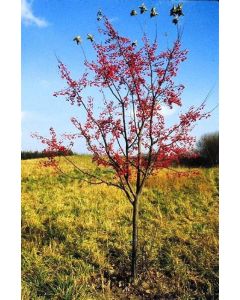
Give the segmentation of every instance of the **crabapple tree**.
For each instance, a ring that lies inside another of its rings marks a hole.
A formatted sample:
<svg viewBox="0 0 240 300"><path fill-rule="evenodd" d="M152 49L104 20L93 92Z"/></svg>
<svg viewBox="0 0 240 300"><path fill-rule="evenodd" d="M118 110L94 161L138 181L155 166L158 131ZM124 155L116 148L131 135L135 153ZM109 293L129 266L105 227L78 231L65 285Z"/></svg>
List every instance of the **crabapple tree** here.
<svg viewBox="0 0 240 300"><path fill-rule="evenodd" d="M118 188L123 192L132 207L132 255L131 273L134 281L137 274L138 230L139 204L146 179L159 169L168 167L183 155L190 153L196 139L190 134L194 124L202 118L206 118L210 115L204 112L204 103L197 107L192 106L185 113L181 113L175 124L167 127L163 107L171 108L182 105L181 94L184 88L182 84L176 85L174 81L181 63L186 60L187 50L182 50L180 38L176 37L172 47L160 52L157 39L151 42L147 35L143 34L141 46L122 36L114 28L106 16L100 15L104 25L99 31L103 37L104 43L90 39L97 58L93 61L85 60L86 71L77 80L72 78L70 72L64 63L58 59L58 65L61 77L65 81L66 87L60 91L54 93L54 97L63 96L72 105L78 106L81 111L81 115L85 114L85 120L72 116L71 121L77 132L70 134L65 134L58 138L54 129L50 127L50 138L44 137L37 133L33 135L40 140L46 147L45 151L50 155L44 165L59 168L58 161L56 157L56 152L66 153L65 159L76 168L80 175L78 180L83 180L93 184L104 184ZM88 150L92 155L93 162L100 166L111 169L111 178L81 168L66 155L78 138L84 139ZM94 98L85 94L92 89L97 89L101 98ZM95 108L101 102L102 108L99 113Z"/></svg>

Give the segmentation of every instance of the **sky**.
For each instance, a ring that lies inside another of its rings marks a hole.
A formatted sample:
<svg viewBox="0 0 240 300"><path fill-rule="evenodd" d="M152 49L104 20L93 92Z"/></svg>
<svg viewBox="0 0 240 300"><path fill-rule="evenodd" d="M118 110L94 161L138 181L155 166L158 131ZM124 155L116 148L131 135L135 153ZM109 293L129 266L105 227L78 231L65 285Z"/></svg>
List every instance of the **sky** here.
<svg viewBox="0 0 240 300"><path fill-rule="evenodd" d="M96 19L96 13L100 9L106 14L121 35L140 41L142 33L141 26L145 30L149 37L154 37L156 25L157 26L159 45L162 50L171 45L176 35L176 29L169 14L172 5L179 2L170 0L154 1L149 0L144 2L148 8L155 6L159 14L157 18L150 19L149 14L130 17L129 13L133 9L137 10L142 1L114 0L96 0L92 1L78 0L22 0L22 27L21 32L22 48L21 54L22 66L21 70L22 86L21 104L22 116L22 150L43 150L42 145L36 140L31 137L31 133L36 132L48 137L49 128L54 126L59 134L67 132L74 132L74 128L70 121L71 116L81 117L76 107L72 107L61 97L56 98L51 95L66 86L59 76L56 55L70 68L73 78L79 78L83 71L83 62L84 58L79 46L73 42L73 37L80 34L83 39L83 46L88 59L94 59L94 53L89 42L85 38L89 32L98 38L97 30L99 23ZM183 107L179 110L165 111L166 117L171 122L177 121L179 111L184 111L191 105L199 105L209 93L206 110L210 110L218 105L218 69L219 65L218 22L218 1L191 1L182 1L184 16L179 24L183 28L182 47L189 50L188 59L181 65L176 81L184 84L185 88L182 97ZM193 133L197 138L206 133L218 131L218 109L215 109L209 119L201 121L195 128ZM87 152L84 142L80 142L74 150L81 153Z"/></svg>

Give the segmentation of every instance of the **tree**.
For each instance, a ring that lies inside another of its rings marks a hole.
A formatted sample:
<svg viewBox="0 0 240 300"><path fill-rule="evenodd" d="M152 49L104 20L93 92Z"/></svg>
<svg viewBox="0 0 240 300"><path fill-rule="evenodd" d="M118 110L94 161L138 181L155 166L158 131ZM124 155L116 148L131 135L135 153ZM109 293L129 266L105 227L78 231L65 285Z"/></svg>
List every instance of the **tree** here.
<svg viewBox="0 0 240 300"><path fill-rule="evenodd" d="M210 166L217 165L219 162L219 133L217 132L213 132L215 133L211 133L203 135L200 139L197 144L197 151L201 157L203 157L206 162L207 165Z"/></svg>
<svg viewBox="0 0 240 300"><path fill-rule="evenodd" d="M132 279L136 280L137 273L138 231L139 203L144 185L148 177L153 175L156 170L168 167L181 156L192 151L195 139L190 134L194 123L202 118L206 118L210 115L204 112L204 102L198 107L191 106L186 113L180 114L178 122L170 127L166 126L163 106L170 108L182 105L181 96L184 86L175 84L174 80L176 76L180 63L186 60L187 50L181 50L181 42L178 35L172 47L163 52L159 52L157 38L152 43L144 33L141 47L139 47L128 38L121 36L113 27L105 15L101 16L105 26L100 31L104 38L104 43L91 40L96 56L96 61L85 61L86 70L79 80L74 80L71 76L69 71L62 61L58 60L61 77L65 80L67 87L59 92L54 93L54 96L64 96L70 104L79 106L86 117L85 122L74 117L70 120L78 131L74 134L66 134L59 140L54 129L50 128L50 138L46 138L38 134L33 135L46 145L46 152L50 153L49 160L44 164L60 169L54 154L57 151L68 153L77 138L81 138L85 140L88 150L93 154L93 160L97 165L111 169L112 173L107 176L83 170L66 156L65 158L80 173L79 178L92 184L104 184L118 188L122 190L132 207L132 260L131 269ZM99 99L84 96L83 92L89 88L97 88L102 99L103 108L98 116L94 108L99 105ZM63 143L68 140L68 145Z"/></svg>

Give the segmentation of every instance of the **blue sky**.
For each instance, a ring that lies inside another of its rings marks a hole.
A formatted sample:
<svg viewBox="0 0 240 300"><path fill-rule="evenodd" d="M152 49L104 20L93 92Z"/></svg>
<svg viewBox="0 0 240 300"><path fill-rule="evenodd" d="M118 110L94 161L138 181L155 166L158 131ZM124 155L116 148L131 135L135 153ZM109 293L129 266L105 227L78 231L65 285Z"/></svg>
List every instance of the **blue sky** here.
<svg viewBox="0 0 240 300"><path fill-rule="evenodd" d="M149 36L153 36L157 24L160 48L164 50L176 35L176 28L171 22L169 11L175 1L166 0L158 1L144 1L147 7L155 6L160 14L157 18L150 19L148 14L130 18L129 12L140 5L142 1L114 0L96 0L92 1L78 0L35 0L31 1L23 0L22 5L22 150L41 150L42 146L39 142L31 138L31 132L37 131L44 135L48 135L48 129L52 126L60 133L75 131L69 118L80 115L77 108L71 106L61 98L52 97L53 92L64 87L64 83L59 77L55 53L59 56L72 72L73 77L79 78L83 69L83 56L79 47L72 40L74 36L80 35L84 38L89 32L97 36L97 28L99 24L96 20L96 13L100 7L121 34L140 41L141 35L140 22ZM180 25L184 27L182 42L183 47L189 50L188 59L181 65L177 82L185 84L185 90L182 97L184 105L182 111L192 105L199 105L211 89L211 92L207 102L207 109L213 109L218 103L218 1L181 1L183 5L184 16ZM198 137L205 133L218 130L218 110L216 109L208 120L201 121L192 132ZM83 44L88 59L94 58L94 54L88 41L84 39ZM166 112L168 120L175 122L179 111ZM79 152L86 152L84 143L80 143L75 150Z"/></svg>

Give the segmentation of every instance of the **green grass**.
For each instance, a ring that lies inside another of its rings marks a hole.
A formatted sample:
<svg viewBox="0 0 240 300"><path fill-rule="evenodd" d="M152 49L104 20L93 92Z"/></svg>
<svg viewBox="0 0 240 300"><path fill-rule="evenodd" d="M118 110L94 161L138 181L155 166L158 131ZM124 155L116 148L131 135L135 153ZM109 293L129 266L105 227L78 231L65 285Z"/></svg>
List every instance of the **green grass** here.
<svg viewBox="0 0 240 300"><path fill-rule="evenodd" d="M59 175L48 169L39 168L37 160L27 160L22 162L22 300L47 299L82 300L101 299L218 299L218 168L199 169L200 174L194 177L168 178L165 171L161 171L148 180L141 199L140 208L139 241L139 277L135 287L126 282L130 272L131 231L131 207L120 190L102 185L95 186ZM72 158L84 168L94 168L90 156L77 156ZM62 165L66 172L72 173L72 169L64 161Z"/></svg>

